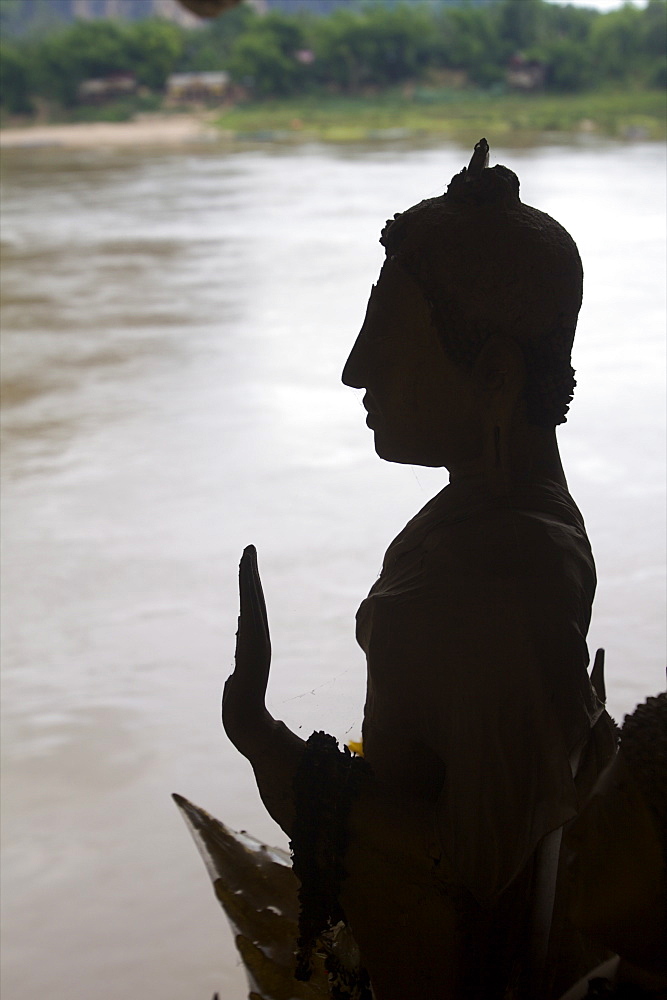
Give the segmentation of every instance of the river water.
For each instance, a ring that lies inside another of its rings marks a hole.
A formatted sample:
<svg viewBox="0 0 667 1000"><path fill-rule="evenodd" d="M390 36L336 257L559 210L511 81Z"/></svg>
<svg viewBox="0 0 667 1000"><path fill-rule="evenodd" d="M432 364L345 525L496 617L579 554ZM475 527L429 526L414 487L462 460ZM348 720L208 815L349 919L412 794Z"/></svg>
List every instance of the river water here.
<svg viewBox="0 0 667 1000"><path fill-rule="evenodd" d="M243 545L258 546L274 640L271 709L305 735L319 727L346 738L358 737L364 689L364 660L354 641L354 612L379 569L384 548L408 518L445 483L442 472L385 464L375 457L358 396L338 378L382 259L378 230L390 214L440 190L470 155L459 146L337 148L115 152L36 150L5 155L3 191L4 685L4 1000L145 998L241 1000L245 986L227 927L169 793L177 790L235 827L282 845L285 839L261 808L249 766L229 747L219 725L220 690L232 660L237 611L236 567ZM605 645L610 709L618 717L664 685L664 146L554 137L533 148L494 149L494 158L520 173L524 200L551 213L574 234L585 262L586 286L575 357L579 383L570 419L559 434L570 487L586 518L600 577L590 646Z"/></svg>

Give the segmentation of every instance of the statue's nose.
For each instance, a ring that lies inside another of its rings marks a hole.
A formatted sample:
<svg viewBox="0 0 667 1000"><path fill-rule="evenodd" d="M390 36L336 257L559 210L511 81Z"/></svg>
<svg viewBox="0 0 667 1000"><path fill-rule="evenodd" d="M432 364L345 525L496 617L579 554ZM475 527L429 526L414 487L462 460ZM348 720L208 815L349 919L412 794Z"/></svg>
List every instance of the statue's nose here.
<svg viewBox="0 0 667 1000"><path fill-rule="evenodd" d="M364 388L366 384L364 376L362 334L360 333L356 340L345 364L342 374L342 382L346 385L356 389Z"/></svg>

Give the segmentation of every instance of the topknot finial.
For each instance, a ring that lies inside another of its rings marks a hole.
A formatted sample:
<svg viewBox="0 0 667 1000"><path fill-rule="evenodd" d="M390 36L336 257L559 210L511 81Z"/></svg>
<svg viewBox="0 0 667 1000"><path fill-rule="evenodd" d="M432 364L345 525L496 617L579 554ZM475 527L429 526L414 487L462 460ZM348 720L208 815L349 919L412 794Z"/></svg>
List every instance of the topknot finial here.
<svg viewBox="0 0 667 1000"><path fill-rule="evenodd" d="M475 145L469 164L453 177L447 189L445 197L450 205L457 205L497 207L515 205L519 200L519 180L513 172L500 164L488 169L490 151L487 139L482 137Z"/></svg>
<svg viewBox="0 0 667 1000"><path fill-rule="evenodd" d="M471 159L467 169L465 179L468 181L477 180L481 175L482 170L488 166L489 162L489 145L486 138L481 138L475 145Z"/></svg>

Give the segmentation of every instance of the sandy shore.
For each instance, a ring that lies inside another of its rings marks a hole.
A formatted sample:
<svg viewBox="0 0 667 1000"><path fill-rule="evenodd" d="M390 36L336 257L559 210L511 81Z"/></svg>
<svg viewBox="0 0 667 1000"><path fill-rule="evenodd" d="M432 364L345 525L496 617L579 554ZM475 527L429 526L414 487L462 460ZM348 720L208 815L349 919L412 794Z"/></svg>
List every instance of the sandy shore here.
<svg viewBox="0 0 667 1000"><path fill-rule="evenodd" d="M158 115L141 117L131 121L114 123L102 122L19 127L0 130L0 148L84 147L166 145L201 141L220 137L220 132L204 119L191 115Z"/></svg>

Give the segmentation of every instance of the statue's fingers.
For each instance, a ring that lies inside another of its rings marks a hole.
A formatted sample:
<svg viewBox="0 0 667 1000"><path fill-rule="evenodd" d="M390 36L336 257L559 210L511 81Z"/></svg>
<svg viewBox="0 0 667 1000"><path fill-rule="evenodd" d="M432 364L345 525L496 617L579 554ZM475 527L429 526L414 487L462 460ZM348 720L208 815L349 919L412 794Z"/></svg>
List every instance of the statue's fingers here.
<svg viewBox="0 0 667 1000"><path fill-rule="evenodd" d="M257 565L257 556L255 547L251 545L244 550L239 569L240 612L237 639L237 664L240 656L249 656L253 664L265 666L270 656L270 641L267 612Z"/></svg>
<svg viewBox="0 0 667 1000"><path fill-rule="evenodd" d="M264 634L268 642L269 636L268 616L258 568L256 547L250 544L244 550L239 569L241 596L241 600L245 602L247 608L250 612L253 625L257 631Z"/></svg>

